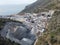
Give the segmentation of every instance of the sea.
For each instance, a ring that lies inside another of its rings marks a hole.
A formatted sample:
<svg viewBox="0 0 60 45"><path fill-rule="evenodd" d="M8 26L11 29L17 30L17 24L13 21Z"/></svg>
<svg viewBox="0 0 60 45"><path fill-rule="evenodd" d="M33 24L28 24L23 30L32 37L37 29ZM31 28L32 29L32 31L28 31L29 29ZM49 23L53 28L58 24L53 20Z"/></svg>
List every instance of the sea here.
<svg viewBox="0 0 60 45"><path fill-rule="evenodd" d="M26 4L23 4L19 5L0 5L0 15L4 16L5 15L9 15L16 14L22 11L25 7L26 6L28 6Z"/></svg>

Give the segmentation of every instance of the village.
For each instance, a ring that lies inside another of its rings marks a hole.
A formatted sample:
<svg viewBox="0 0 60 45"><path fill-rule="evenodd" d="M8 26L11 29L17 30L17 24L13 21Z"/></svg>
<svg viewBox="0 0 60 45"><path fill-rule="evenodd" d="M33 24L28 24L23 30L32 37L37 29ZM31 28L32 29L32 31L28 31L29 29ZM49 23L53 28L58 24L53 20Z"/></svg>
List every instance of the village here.
<svg viewBox="0 0 60 45"><path fill-rule="evenodd" d="M1 34L2 37L10 39L11 41L15 41L15 42L20 44L23 45L32 45L37 42L36 41L37 39L39 39L37 38L41 36L44 31L46 31L46 28L47 22L50 18L51 20L52 15L54 14L54 10L50 10L47 12L42 12L37 14L33 13L34 14L28 13L26 13L22 15L16 15L4 16L0 16L0 18L10 19L20 21L18 22L22 22L23 23L10 22L8 22L6 23L4 28L2 29Z"/></svg>

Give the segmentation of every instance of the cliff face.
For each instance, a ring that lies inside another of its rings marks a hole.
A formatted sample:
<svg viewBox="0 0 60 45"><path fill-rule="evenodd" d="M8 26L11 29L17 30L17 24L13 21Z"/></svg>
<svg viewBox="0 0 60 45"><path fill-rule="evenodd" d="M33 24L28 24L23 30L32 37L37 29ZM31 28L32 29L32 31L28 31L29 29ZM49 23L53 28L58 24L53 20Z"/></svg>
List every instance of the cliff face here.
<svg viewBox="0 0 60 45"><path fill-rule="evenodd" d="M54 2L51 0L37 0L37 1L32 4L31 4L27 6L26 7L21 13L27 12L31 12L30 13L35 11L36 9L41 8L47 6L50 2ZM19 12L18 14L20 14Z"/></svg>

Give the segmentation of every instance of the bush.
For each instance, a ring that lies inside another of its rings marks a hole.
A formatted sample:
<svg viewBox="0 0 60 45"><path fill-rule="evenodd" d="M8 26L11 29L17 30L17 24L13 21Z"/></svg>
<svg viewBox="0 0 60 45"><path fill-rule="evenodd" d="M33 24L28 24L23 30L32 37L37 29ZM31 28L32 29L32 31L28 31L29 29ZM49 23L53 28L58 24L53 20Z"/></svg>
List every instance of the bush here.
<svg viewBox="0 0 60 45"><path fill-rule="evenodd" d="M51 41L50 39L51 44L53 44L57 42L57 39L53 36L51 36Z"/></svg>

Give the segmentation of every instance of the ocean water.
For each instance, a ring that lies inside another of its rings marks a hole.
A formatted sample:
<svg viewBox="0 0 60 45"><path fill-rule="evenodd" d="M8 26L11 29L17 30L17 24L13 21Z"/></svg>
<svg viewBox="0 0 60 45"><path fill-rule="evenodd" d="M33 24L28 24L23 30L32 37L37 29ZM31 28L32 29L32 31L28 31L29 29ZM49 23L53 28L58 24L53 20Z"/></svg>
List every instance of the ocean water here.
<svg viewBox="0 0 60 45"><path fill-rule="evenodd" d="M0 5L0 15L7 15L16 14L20 12L25 8L26 4L21 4L23 5Z"/></svg>

